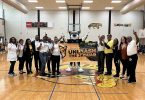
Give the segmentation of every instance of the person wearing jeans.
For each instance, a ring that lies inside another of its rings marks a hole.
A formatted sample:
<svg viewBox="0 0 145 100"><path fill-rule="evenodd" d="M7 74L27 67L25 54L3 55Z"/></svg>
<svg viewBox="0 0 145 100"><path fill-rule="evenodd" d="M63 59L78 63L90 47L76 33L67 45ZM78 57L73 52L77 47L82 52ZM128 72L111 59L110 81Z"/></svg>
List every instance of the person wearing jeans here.
<svg viewBox="0 0 145 100"><path fill-rule="evenodd" d="M48 67L48 74L51 74L52 72L51 64L52 58L52 54L51 50L53 46L53 42L52 42L51 38L48 38L49 49L48 54L47 69Z"/></svg>
<svg viewBox="0 0 145 100"><path fill-rule="evenodd" d="M47 42L47 38L49 38L45 36L44 35L43 40L44 41L40 42L40 46L38 47L39 53L39 55L41 63L40 76L44 76L48 74L45 73L45 67L48 60L48 55L49 47L49 43Z"/></svg>
<svg viewBox="0 0 145 100"><path fill-rule="evenodd" d="M8 45L8 50L7 57L7 61L10 61L10 66L8 74L11 76L16 76L16 74L14 72L14 67L17 60L17 49L16 38L15 37L11 37L9 42Z"/></svg>

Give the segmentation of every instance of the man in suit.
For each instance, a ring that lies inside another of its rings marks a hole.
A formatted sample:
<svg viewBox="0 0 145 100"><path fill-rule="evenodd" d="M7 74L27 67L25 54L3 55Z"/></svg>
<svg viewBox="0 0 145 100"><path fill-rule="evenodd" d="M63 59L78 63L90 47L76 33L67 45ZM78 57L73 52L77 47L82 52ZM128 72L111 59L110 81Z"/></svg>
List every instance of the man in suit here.
<svg viewBox="0 0 145 100"><path fill-rule="evenodd" d="M40 69L41 65L41 64L39 56L39 52L38 48L40 44L40 38L37 34L35 37L35 39L36 40L32 41L32 46L34 53L34 59L36 71L36 75L38 75L38 73L41 68ZM38 67L38 65L39 65L39 66Z"/></svg>

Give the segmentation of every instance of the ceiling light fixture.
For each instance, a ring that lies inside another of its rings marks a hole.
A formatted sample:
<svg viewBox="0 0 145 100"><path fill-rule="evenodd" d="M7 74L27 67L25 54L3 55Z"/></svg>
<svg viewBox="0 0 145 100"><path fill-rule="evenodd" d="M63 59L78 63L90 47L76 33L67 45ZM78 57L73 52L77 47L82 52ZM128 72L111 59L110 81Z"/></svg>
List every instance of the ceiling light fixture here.
<svg viewBox="0 0 145 100"><path fill-rule="evenodd" d="M65 0L56 0L56 3L65 3Z"/></svg>
<svg viewBox="0 0 145 100"><path fill-rule="evenodd" d="M112 0L111 3L121 3L123 1L119 0Z"/></svg>
<svg viewBox="0 0 145 100"><path fill-rule="evenodd" d="M37 9L43 9L45 7L34 7Z"/></svg>
<svg viewBox="0 0 145 100"><path fill-rule="evenodd" d="M115 8L114 7L105 7L106 10L110 10Z"/></svg>
<svg viewBox="0 0 145 100"><path fill-rule="evenodd" d="M36 0L28 0L28 2L35 3L39 2Z"/></svg>
<svg viewBox="0 0 145 100"><path fill-rule="evenodd" d="M91 8L89 7L82 7L83 10L87 10Z"/></svg>
<svg viewBox="0 0 145 100"><path fill-rule="evenodd" d="M67 9L67 7L57 7L60 9Z"/></svg>
<svg viewBox="0 0 145 100"><path fill-rule="evenodd" d="M93 3L93 0L84 0L84 3Z"/></svg>

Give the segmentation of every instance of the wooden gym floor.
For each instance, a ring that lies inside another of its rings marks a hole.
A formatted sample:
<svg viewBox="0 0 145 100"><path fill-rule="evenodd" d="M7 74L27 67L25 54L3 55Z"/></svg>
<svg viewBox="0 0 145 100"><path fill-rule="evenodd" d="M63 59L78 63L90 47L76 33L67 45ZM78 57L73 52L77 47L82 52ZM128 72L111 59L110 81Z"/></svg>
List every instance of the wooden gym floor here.
<svg viewBox="0 0 145 100"><path fill-rule="evenodd" d="M137 79L137 83L135 84L128 84L126 80L121 80L121 79L117 82L117 86L112 88L100 88L96 86L92 85L88 85L80 84L81 80L70 76L55 78L48 78L48 81L43 80L39 78L32 76L27 76L27 74L20 75L18 71L18 61L15 67L15 71L18 75L15 77L10 77L8 76L9 62L6 61L6 54L0 54L0 100L145 100L145 55L139 55L139 57L136 74ZM95 64L97 62L93 62L87 61L83 63L93 63ZM33 66L33 72L35 71L34 64ZM59 83L63 83L64 84L59 84Z"/></svg>

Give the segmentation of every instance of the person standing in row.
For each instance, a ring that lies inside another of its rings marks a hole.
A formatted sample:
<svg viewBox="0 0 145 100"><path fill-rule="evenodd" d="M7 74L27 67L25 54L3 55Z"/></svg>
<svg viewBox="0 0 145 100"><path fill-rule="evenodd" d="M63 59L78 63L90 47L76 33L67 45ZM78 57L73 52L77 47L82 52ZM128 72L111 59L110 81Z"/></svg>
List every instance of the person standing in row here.
<svg viewBox="0 0 145 100"><path fill-rule="evenodd" d="M112 73L112 66L113 52L113 44L112 35L110 34L107 35L108 42L106 42L108 43L104 42L105 48L104 52L105 52L106 61L107 73L106 71L105 75L111 75Z"/></svg>
<svg viewBox="0 0 145 100"><path fill-rule="evenodd" d="M51 64L52 58L52 51L53 43L51 39L51 38L48 37L48 46L49 44L48 57L47 66L48 70L48 74L51 74L52 72Z"/></svg>
<svg viewBox="0 0 145 100"><path fill-rule="evenodd" d="M39 56L39 52L38 48L40 44L40 38L37 34L35 37L35 39L36 40L32 41L32 45L34 53L34 59L36 71L36 75L38 75L38 73L41 68L40 69L41 65L41 64ZM39 65L39 66L38 67L38 65Z"/></svg>
<svg viewBox="0 0 145 100"><path fill-rule="evenodd" d="M23 53L24 61L25 59L26 63L27 74L32 74L33 73L32 70L32 65L33 51L31 41L30 39L26 39L26 40Z"/></svg>
<svg viewBox="0 0 145 100"><path fill-rule="evenodd" d="M105 38L105 37L103 34L100 38L100 36L98 37L99 39L98 45L97 50L98 48L97 52L98 51L97 53L98 57L98 72L96 73L101 74L105 73L104 72L104 62L105 56L104 51L105 47L103 42Z"/></svg>
<svg viewBox="0 0 145 100"><path fill-rule="evenodd" d="M55 77L55 72L57 72L57 77L58 76L60 76L60 74L61 74L59 70L60 64L60 60L61 54L60 47L64 47L64 46L59 44L59 39L56 37L54 37L54 43L52 49L52 78ZM57 71L55 70L57 69Z"/></svg>
<svg viewBox="0 0 145 100"><path fill-rule="evenodd" d="M129 69L128 64L129 60L127 54L127 39L124 35L122 38L121 36L120 50L120 57L122 65L123 65L122 74L120 78L123 79L127 79L129 75L129 71L128 67ZM125 74L127 70L127 75L125 78Z"/></svg>
<svg viewBox="0 0 145 100"><path fill-rule="evenodd" d="M132 39L132 37L131 36L127 37L128 44L127 49L127 54L129 58L129 76L128 83L131 83L136 82L136 77L135 72L137 64L138 57L137 54L137 45L139 41L139 40L138 36L136 32L133 32L134 36L135 34L136 41Z"/></svg>
<svg viewBox="0 0 145 100"><path fill-rule="evenodd" d="M7 49L8 49L7 57L7 61L10 61L10 66L8 74L11 76L16 76L16 74L14 72L14 67L17 60L17 41L15 37L11 37L9 41Z"/></svg>
<svg viewBox="0 0 145 100"><path fill-rule="evenodd" d="M47 42L48 38L49 37L44 36L42 42L40 42L40 46L38 47L40 60L41 61L41 65L40 76L46 76L47 74L45 72L45 67L48 60L48 55L49 47L49 43Z"/></svg>
<svg viewBox="0 0 145 100"><path fill-rule="evenodd" d="M116 69L116 75L115 73L114 77L119 77L120 71L120 54L119 45L118 47L119 42L117 38L115 38L113 42L113 50L114 58L114 62Z"/></svg>
<svg viewBox="0 0 145 100"><path fill-rule="evenodd" d="M23 70L24 64L23 51L24 48L23 41L24 43L23 39L20 39L18 45L18 53L19 67L19 73L21 74L25 73Z"/></svg>

